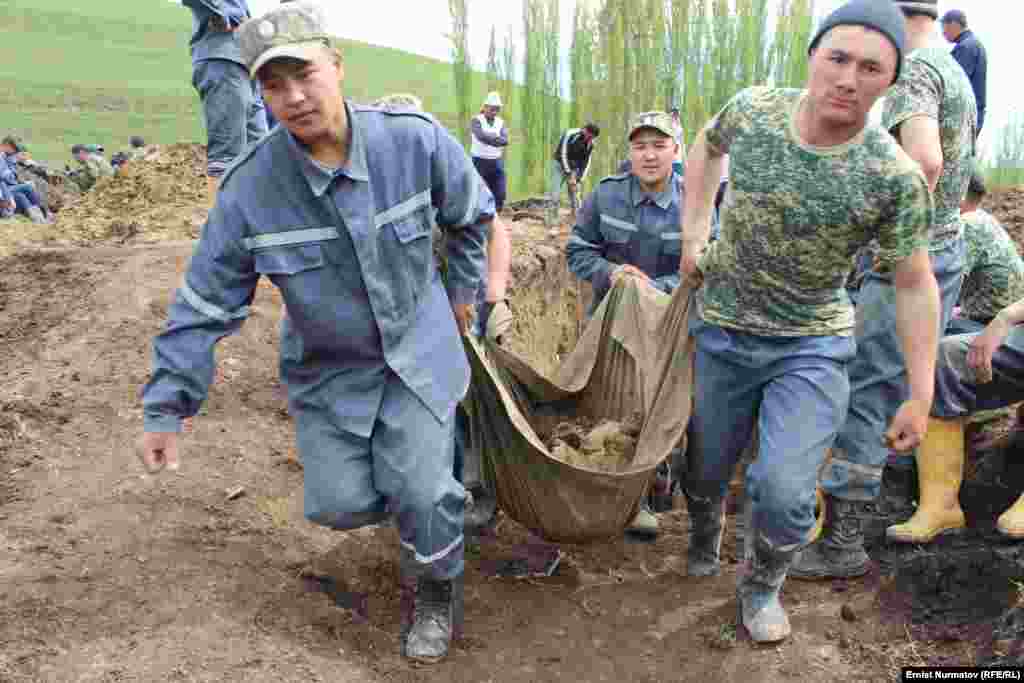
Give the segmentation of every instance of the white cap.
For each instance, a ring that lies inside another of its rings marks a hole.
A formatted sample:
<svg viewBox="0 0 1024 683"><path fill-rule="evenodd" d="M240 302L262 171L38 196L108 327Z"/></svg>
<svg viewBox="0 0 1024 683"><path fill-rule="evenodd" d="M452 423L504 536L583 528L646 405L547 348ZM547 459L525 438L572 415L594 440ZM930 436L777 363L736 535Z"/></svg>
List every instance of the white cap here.
<svg viewBox="0 0 1024 683"><path fill-rule="evenodd" d="M485 106L503 107L500 95L497 91L493 91L488 93L487 97L484 103Z"/></svg>

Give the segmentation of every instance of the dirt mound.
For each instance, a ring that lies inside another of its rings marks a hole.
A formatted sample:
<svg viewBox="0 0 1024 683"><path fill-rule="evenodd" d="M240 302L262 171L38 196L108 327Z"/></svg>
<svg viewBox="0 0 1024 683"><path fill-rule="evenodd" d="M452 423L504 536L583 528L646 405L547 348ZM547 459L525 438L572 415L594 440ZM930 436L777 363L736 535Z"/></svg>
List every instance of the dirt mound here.
<svg viewBox="0 0 1024 683"><path fill-rule="evenodd" d="M66 208L58 217L56 228L60 238L79 243L111 241L125 243L130 241L145 242L196 238L206 217L207 191L205 177L205 149L199 144L176 144L171 146L150 148L144 158L127 164L117 176L100 180L81 200Z"/></svg>
<svg viewBox="0 0 1024 683"><path fill-rule="evenodd" d="M1006 229L1017 245L1019 251L1024 252L1024 187L1011 188L996 190L990 193L985 201L985 208L997 218Z"/></svg>

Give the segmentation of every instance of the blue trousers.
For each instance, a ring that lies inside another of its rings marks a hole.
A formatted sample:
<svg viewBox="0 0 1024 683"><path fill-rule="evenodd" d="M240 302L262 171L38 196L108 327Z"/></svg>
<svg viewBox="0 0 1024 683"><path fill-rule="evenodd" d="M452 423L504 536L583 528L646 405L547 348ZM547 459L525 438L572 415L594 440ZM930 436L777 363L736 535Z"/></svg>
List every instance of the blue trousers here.
<svg viewBox="0 0 1024 683"><path fill-rule="evenodd" d="M17 213L27 214L30 207L35 206L42 206L42 202L37 192L31 184L25 183L21 183L7 187L15 201Z"/></svg>
<svg viewBox="0 0 1024 683"><path fill-rule="evenodd" d="M230 60L212 59L197 63L194 67L193 85L201 97L207 134L207 174L211 177L219 177L243 150L266 134L268 129L263 102L256 83L250 79L244 67Z"/></svg>
<svg viewBox="0 0 1024 683"><path fill-rule="evenodd" d="M338 428L329 410L312 403L293 403L292 410L296 418L297 443L304 466L304 512L309 521L336 529L352 529L381 522L391 514L396 516L401 543L437 579L449 579L461 574L464 566L463 516L466 492L453 475L453 446L454 412L441 424L395 374L389 372L381 406L370 438L364 438Z"/></svg>
<svg viewBox="0 0 1024 683"><path fill-rule="evenodd" d="M944 336L950 336L968 334L972 334L980 332L986 327L986 324L961 316L952 316L944 332Z"/></svg>
<svg viewBox="0 0 1024 683"><path fill-rule="evenodd" d="M497 211L501 212L507 195L507 182L504 163L504 159L488 159L476 157L472 157L472 161L479 174L494 196Z"/></svg>
<svg viewBox="0 0 1024 683"><path fill-rule="evenodd" d="M966 359L970 343L977 334L965 334L945 337L940 342L937 361L935 396L932 411L932 416L949 419L965 417L977 411L1002 408L1024 400L1024 327L1015 327L993 355L992 365L993 373L992 381L979 385L973 371L967 366Z"/></svg>
<svg viewBox="0 0 1024 683"><path fill-rule="evenodd" d="M690 326L696 342L694 407L691 422L687 490L693 497L721 501L741 455L750 440L756 420L759 431L759 457L747 468L746 492L759 536L778 549L799 548L806 544L815 521L814 510L818 472L847 414L849 390L846 366L856 353L852 337L813 337L779 338L759 336L706 324L695 316Z"/></svg>
<svg viewBox="0 0 1024 683"><path fill-rule="evenodd" d="M866 273L857 298L856 331L857 354L849 369L851 392L849 416L838 436L830 463L823 472L822 487L827 494L846 500L873 501L880 493L882 474L890 452L884 442L884 434L896 412L908 394L904 357L896 325L895 289L889 277L871 270ZM965 248L962 239L952 245L931 254L933 270L939 286L941 301L940 331L947 327L960 294L965 260ZM906 467L911 466L913 456L899 456L897 464Z"/></svg>

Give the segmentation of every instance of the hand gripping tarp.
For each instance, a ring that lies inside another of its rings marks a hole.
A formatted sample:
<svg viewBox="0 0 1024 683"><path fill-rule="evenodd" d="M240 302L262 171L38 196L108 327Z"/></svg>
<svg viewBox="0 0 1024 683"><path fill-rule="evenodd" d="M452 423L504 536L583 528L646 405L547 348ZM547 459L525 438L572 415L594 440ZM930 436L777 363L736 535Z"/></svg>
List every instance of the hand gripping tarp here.
<svg viewBox="0 0 1024 683"><path fill-rule="evenodd" d="M687 330L693 289L684 283L671 297L631 278L623 278L606 297L585 329L577 345L550 379L536 372L525 359L502 347L464 337L472 371L472 386L463 404L469 414L471 447L481 452L485 478L495 487L499 504L510 517L547 540L575 544L619 535L634 515L655 474L655 470L678 445L685 450L685 431L691 414L694 347ZM563 420L581 416L622 421L638 410L644 415L633 466L622 472L608 472L569 465L552 457L539 436Z"/></svg>

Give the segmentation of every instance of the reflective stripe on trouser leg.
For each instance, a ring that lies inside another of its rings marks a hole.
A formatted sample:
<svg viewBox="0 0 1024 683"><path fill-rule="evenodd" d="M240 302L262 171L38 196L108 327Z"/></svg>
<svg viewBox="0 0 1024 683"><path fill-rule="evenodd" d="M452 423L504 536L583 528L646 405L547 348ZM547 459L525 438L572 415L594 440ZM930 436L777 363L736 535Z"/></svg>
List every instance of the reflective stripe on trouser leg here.
<svg viewBox="0 0 1024 683"><path fill-rule="evenodd" d="M866 274L858 299L856 322L857 355L849 367L851 390L849 415L838 436L834 453L822 476L822 487L829 494L842 499L868 501L874 500L880 493L882 471L890 452L884 443L884 435L892 419L907 395L906 372L901 344L896 323L895 289L889 279L873 271ZM952 245L931 255L941 298L940 329L945 329L957 300L962 282L964 255L963 241L959 240Z"/></svg>
<svg viewBox="0 0 1024 683"><path fill-rule="evenodd" d="M402 547L414 553L414 559L437 580L454 578L462 573L464 562L463 521L466 493L453 474L455 416L454 407L443 423L439 423L418 398L394 375L390 375L372 438L374 482L378 491L388 499L397 519Z"/></svg>
<svg viewBox="0 0 1024 683"><path fill-rule="evenodd" d="M849 384L844 361L811 355L780 360L775 376L765 385L759 416L759 456L747 468L747 488L753 513L753 526L770 547L788 551L805 545L815 522L814 511L817 474L846 416L849 398ZM837 347L847 343L852 356L853 344L837 339Z"/></svg>

